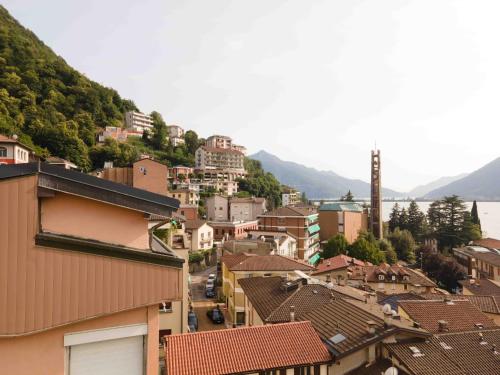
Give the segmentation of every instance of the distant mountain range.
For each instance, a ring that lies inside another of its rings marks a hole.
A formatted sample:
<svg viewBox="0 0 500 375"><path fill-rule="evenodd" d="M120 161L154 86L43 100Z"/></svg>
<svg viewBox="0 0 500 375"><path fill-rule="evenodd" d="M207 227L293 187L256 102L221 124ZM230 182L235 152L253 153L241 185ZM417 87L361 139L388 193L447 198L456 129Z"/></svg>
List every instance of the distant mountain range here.
<svg viewBox="0 0 500 375"><path fill-rule="evenodd" d="M417 198L425 196L432 191L447 185L455 181L462 179L468 175L467 172L459 175L455 176L442 177L438 179L427 184L417 186L406 194L410 197Z"/></svg>
<svg viewBox="0 0 500 375"><path fill-rule="evenodd" d="M284 161L275 156L265 151L260 151L255 154L249 156L249 158L260 161L264 170L271 173L283 184L288 185L306 193L307 197L316 199L327 198L338 198L346 194L349 189L355 197L362 198L366 198L370 196L370 184L362 180L345 178L331 171L322 171L296 163L288 161ZM384 198L398 198L406 195L389 189L383 188L383 194Z"/></svg>
<svg viewBox="0 0 500 375"><path fill-rule="evenodd" d="M500 158L498 158L479 169L458 180L455 181L431 191L424 196L427 199L436 199L455 194L466 200L500 200Z"/></svg>

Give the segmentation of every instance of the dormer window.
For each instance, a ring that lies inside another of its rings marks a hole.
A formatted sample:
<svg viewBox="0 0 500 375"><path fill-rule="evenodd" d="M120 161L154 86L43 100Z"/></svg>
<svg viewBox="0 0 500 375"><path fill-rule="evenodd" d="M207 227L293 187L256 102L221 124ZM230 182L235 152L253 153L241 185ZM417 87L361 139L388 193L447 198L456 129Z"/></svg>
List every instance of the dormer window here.
<svg viewBox="0 0 500 375"><path fill-rule="evenodd" d="M381 282L382 281L385 279L384 275L380 274L379 276L378 274L378 278Z"/></svg>
<svg viewBox="0 0 500 375"><path fill-rule="evenodd" d="M410 276L406 275L404 276L403 277L404 282L405 281L409 281L409 277Z"/></svg>
<svg viewBox="0 0 500 375"><path fill-rule="evenodd" d="M391 278L393 282L394 281L396 280L396 276L394 275L393 274Z"/></svg>

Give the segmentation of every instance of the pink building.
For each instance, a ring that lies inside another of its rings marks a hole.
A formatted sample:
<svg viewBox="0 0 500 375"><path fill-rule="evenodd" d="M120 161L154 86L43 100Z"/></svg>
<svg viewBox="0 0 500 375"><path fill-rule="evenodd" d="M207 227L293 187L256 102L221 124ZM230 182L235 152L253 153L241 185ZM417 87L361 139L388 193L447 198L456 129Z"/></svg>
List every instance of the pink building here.
<svg viewBox="0 0 500 375"><path fill-rule="evenodd" d="M10 138L1 134L0 135L0 165L5 164L16 164L27 163L34 160L34 154L32 149L18 141L17 136Z"/></svg>

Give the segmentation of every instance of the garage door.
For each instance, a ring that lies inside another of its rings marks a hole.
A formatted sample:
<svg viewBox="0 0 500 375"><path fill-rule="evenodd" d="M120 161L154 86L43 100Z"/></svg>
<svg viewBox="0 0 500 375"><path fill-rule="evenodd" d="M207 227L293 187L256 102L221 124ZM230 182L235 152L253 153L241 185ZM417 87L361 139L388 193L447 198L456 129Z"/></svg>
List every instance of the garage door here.
<svg viewBox="0 0 500 375"><path fill-rule="evenodd" d="M130 337L103 341L70 346L69 361L69 375L141 375L144 373L143 352L143 336Z"/></svg>

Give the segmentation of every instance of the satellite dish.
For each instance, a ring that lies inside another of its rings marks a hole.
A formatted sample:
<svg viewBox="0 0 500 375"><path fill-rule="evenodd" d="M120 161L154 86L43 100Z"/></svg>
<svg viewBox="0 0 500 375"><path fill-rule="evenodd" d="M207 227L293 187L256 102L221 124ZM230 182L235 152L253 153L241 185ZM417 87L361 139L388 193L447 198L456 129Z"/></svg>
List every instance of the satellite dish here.
<svg viewBox="0 0 500 375"><path fill-rule="evenodd" d="M395 367L391 366L391 367L387 369L384 373L384 375L398 375L398 369Z"/></svg>
<svg viewBox="0 0 500 375"><path fill-rule="evenodd" d="M382 309L383 313L386 314L392 314L392 308L390 304L385 304Z"/></svg>

